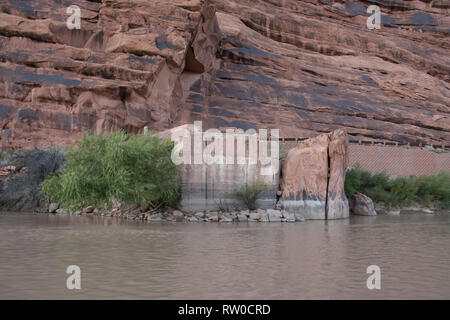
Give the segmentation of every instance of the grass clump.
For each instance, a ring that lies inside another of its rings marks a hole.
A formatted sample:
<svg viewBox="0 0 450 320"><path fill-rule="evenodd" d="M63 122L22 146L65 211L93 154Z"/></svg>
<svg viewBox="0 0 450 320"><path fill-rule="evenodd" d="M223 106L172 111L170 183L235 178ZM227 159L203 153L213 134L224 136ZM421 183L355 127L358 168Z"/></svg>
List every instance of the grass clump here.
<svg viewBox="0 0 450 320"><path fill-rule="evenodd" d="M269 185L263 181L259 180L250 184L246 183L239 188L239 189L235 191L235 195L238 199L242 201L247 209L254 210L256 209L256 201L260 194L265 191L269 190Z"/></svg>
<svg viewBox="0 0 450 320"><path fill-rule="evenodd" d="M345 185L345 192L348 197L352 196L355 192L360 192L370 197L376 203L382 203L389 207L398 207L410 205L416 203L426 206L437 202L442 209L448 209L450 206L450 174L447 172L442 172L434 176L421 175L417 176L390 178L385 171L375 174L373 174L358 167L347 170Z"/></svg>
<svg viewBox="0 0 450 320"><path fill-rule="evenodd" d="M113 200L118 201L125 206L135 204L149 204L155 207L175 204L180 198L178 167L171 160L171 153L174 143L168 139L161 139L155 135L147 135L141 134L129 135L119 130L119 132L100 134L102 135L88 133L81 140L79 145L69 150L62 168L57 172L46 178L41 185L41 190L47 202L55 202L68 209L78 209L88 205L111 207Z"/></svg>

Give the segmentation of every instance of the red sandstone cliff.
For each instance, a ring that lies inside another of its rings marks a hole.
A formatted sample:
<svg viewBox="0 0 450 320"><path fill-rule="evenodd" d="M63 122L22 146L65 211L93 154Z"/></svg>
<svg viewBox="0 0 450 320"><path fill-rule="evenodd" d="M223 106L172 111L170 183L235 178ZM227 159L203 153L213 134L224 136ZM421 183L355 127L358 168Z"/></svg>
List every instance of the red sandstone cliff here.
<svg viewBox="0 0 450 320"><path fill-rule="evenodd" d="M205 127L275 127L281 129L281 137L310 136L344 126L351 136L406 142L445 143L450 142L450 2L446 0L381 1L211 0L207 1L193 0L93 0L89 1L45 0L3 0L0 6L0 118L1 146L19 148L42 147L54 144L72 145L83 130L93 129L98 131L123 128L134 133L147 125L151 128L159 130L202 119ZM371 4L380 5L383 14L381 30L369 30L366 26L366 7ZM82 18L81 30L69 30L66 26L66 8L73 4L80 6Z"/></svg>

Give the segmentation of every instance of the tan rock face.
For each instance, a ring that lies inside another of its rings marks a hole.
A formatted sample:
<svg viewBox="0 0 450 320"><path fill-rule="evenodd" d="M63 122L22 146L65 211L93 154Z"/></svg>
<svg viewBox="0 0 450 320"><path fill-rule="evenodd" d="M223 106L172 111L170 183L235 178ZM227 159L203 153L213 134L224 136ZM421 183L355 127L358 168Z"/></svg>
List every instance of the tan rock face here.
<svg viewBox="0 0 450 320"><path fill-rule="evenodd" d="M268 165L255 158L255 163L251 162L249 152L250 148L249 143L250 139L254 140L257 154L261 151L256 135L237 134L231 142L231 149L235 150L233 154L227 153L227 137L223 137L222 153L220 163L208 163L205 156L212 143L205 144L201 137L197 145L193 125L185 125L160 132L159 136L163 138L171 138L179 143L179 156L187 161L180 161L181 199L180 207L185 211L192 212L201 210L206 211L214 210L221 211L231 211L237 208L244 208L245 204L236 197L236 192L246 183L252 185L257 182L263 182L267 185L268 189L260 194L256 200L256 207L261 208L275 208L277 198L276 193L279 187L279 170L274 170L269 174L267 173ZM245 141L245 151L241 149L244 159L239 159L238 151L241 145L238 146L238 140ZM202 136L206 133L199 131Z"/></svg>
<svg viewBox="0 0 450 320"><path fill-rule="evenodd" d="M372 199L365 195L358 192L352 196L350 200L351 213L357 215L369 216L373 216L377 215Z"/></svg>
<svg viewBox="0 0 450 320"><path fill-rule="evenodd" d="M81 9L81 30L69 30L66 26L68 1L52 0L34 0L24 1L4 0L0 8L0 113L1 147L21 148L43 147L55 144L72 145L84 130L102 131L120 129L135 132L147 125L150 129L161 130L203 119L204 127L279 128L282 137L310 137L344 127L351 136L405 142L444 143L450 141L450 104L449 7L442 1L399 1L379 2L382 12L381 30L369 30L366 26L366 1L342 1L192 0L126 0L76 1Z"/></svg>
<svg viewBox="0 0 450 320"><path fill-rule="evenodd" d="M328 147L330 139L329 134L321 134L319 136L303 141L296 147L290 150L283 166L282 172L283 176L282 187L282 198L287 199L301 200L314 198L318 200L325 201L327 195L328 153Z"/></svg>
<svg viewBox="0 0 450 320"><path fill-rule="evenodd" d="M282 168L281 203L290 213L300 213L308 219L334 219L345 218L349 216L349 206L344 191L345 176L348 162L348 138L345 130L339 129L331 133L321 135L301 142L298 146L290 150Z"/></svg>
<svg viewBox="0 0 450 320"><path fill-rule="evenodd" d="M329 172L327 196L327 219L334 219L345 218L349 216L349 205L344 190L345 178L348 165L348 139L346 131L342 129L338 129L330 134L330 142L328 147L329 167Z"/></svg>
<svg viewBox="0 0 450 320"><path fill-rule="evenodd" d="M123 129L130 132L136 132L146 126L158 130L171 127L179 111L182 89L180 77L185 67L186 56L197 30L202 24L200 1L78 1L81 11L81 30L70 30L66 27L68 1L50 0L32 0L25 3L7 0L2 3L0 11L0 121L2 146L20 148L42 147L54 144L72 145L84 130L100 131Z"/></svg>

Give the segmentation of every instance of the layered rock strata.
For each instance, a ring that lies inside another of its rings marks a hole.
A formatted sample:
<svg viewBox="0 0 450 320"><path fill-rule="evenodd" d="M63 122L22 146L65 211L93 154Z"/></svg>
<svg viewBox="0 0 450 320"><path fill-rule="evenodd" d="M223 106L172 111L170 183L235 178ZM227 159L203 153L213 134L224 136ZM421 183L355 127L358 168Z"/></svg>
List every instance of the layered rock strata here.
<svg viewBox="0 0 450 320"><path fill-rule="evenodd" d="M75 1L81 10L81 29L69 30L66 25L68 7L74 3L68 0L3 0L0 6L0 134L2 149L44 147L54 144L73 145L84 130L103 131L121 129L134 133L146 126L156 131L203 119L204 127L279 128L283 137L310 137L344 127L352 138L431 144L441 144L450 142L450 70L449 41L450 19L448 2L440 0L388 1L207 0L117 0ZM373 3L381 8L381 29L368 30L366 8Z"/></svg>

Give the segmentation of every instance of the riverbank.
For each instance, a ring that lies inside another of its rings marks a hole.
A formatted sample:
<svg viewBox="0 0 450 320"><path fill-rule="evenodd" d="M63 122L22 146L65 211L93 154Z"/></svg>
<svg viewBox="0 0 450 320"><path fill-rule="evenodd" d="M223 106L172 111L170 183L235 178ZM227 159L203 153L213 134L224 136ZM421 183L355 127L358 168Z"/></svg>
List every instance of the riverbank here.
<svg viewBox="0 0 450 320"><path fill-rule="evenodd" d="M446 171L434 176L401 177L391 178L385 172L372 174L359 168L347 169L345 165L339 167L334 179L328 181L340 187L328 188L326 173L328 169L326 162L319 174L310 173L308 164L318 155L316 139L327 140L322 144L330 146L329 135L322 135L305 141L294 150L301 153L288 153L288 161L283 164L283 174L273 181L267 193L256 184L235 185L237 189L230 188L235 181L230 182L226 193L220 192L222 185L217 181L210 182L199 170L199 176L183 175L170 159L173 142L149 135L127 135L120 132L103 135L87 135L80 141L80 145L65 152L58 148L3 154L0 160L0 211L25 211L36 210L42 212L79 215L92 214L144 221L233 222L301 222L308 219L323 219L328 220L348 217L349 213L374 216L378 213L397 215L404 211L419 211L431 213L441 209L447 210L449 202L450 176ZM199 191L209 207L195 208L183 205L183 201L196 204ZM320 175L322 199L307 192L317 189L316 181ZM297 164L308 158L305 154L306 149L310 151L311 161L304 163L304 170L297 170ZM338 145L343 145L341 158L346 156L345 149L346 135L342 132ZM257 197L270 194L270 201L264 201L265 209ZM196 190L191 184L199 178L202 182ZM240 166L233 167L233 176L240 173ZM245 186L242 198L238 198L236 194ZM189 167L183 167L182 172L189 172ZM154 161L162 163L159 167L154 165ZM184 183L180 183L180 174L184 179ZM201 192L208 189L212 194ZM308 186L303 185L304 181L308 181ZM323 145L319 150L327 150ZM307 180L304 172L309 172Z"/></svg>
<svg viewBox="0 0 450 320"><path fill-rule="evenodd" d="M183 212L179 210L170 209L164 210L152 210L145 206L136 206L125 209L102 210L91 206L85 208L81 210L71 212L67 209L59 208L57 204L51 204L48 210L40 210L39 213L59 214L80 215L93 215L111 217L116 217L131 220L137 220L158 222L162 221L185 222L223 222L227 223L236 222L301 222L305 221L304 215L288 213L286 210L270 209L242 210L229 212L213 211Z"/></svg>
<svg viewBox="0 0 450 320"><path fill-rule="evenodd" d="M128 220L148 222L178 222L199 223L203 222L210 223L222 223L257 222L266 223L270 222L275 223L292 223L305 222L306 220L304 216L300 214L293 214L289 213L285 210L271 209L243 210L228 212L215 211L183 212L179 210L170 209L164 210L149 210L145 207L133 207L123 210L102 210L91 206L83 209L71 212L66 209L60 208L55 204L51 204L49 210L42 210L36 211L36 213L54 215L90 216L113 217ZM382 206L376 205L377 215L384 215L395 216L415 213L426 214L450 214L450 211L437 208L415 206L411 206L395 209L388 209Z"/></svg>

